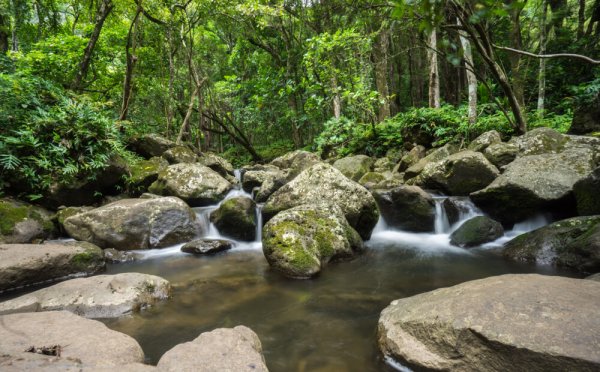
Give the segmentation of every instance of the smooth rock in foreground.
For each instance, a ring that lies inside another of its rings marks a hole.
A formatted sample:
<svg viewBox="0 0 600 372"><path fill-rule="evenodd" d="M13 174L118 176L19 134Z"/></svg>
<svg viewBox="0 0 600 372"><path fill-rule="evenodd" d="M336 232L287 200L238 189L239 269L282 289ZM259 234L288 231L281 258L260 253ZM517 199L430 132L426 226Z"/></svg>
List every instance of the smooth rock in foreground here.
<svg viewBox="0 0 600 372"><path fill-rule="evenodd" d="M14 314L0 316L0 339L0 353L5 357L9 357L27 365L29 370L38 370L50 363L49 359L58 359L54 357L41 357L37 354L24 351L31 347L51 347L57 345L61 347L60 362L69 361L80 363L83 370L90 369L112 367L116 370L125 370L120 367L134 363L142 363L144 359L144 354L140 346L132 337L109 329L101 322L84 318L66 311L53 311L49 312Z"/></svg>
<svg viewBox="0 0 600 372"><path fill-rule="evenodd" d="M70 280L0 303L0 315L15 313L66 310L87 318L109 318L116 317L140 310L157 302L168 298L171 290L169 282L157 276L137 273L122 273L114 275L102 275L85 278L79 278Z"/></svg>
<svg viewBox="0 0 600 372"><path fill-rule="evenodd" d="M412 368L441 371L509 371L517 369L524 371L594 371L600 370L600 323L597 316L600 299L600 283L592 281L540 275L504 275L464 283L453 287L440 289L415 296L393 301L381 314L378 327L379 345L384 354Z"/></svg>
<svg viewBox="0 0 600 372"><path fill-rule="evenodd" d="M87 212L77 214L65 220L64 227L70 236L78 240L88 241L104 248L115 248L121 250L128 250L165 247L171 245L187 241L197 236L200 231L200 226L192 209L180 199L173 197L163 197L151 199L124 199Z"/></svg>
<svg viewBox="0 0 600 372"><path fill-rule="evenodd" d="M466 221L455 231L450 236L450 243L462 247L472 247L496 240L504 234L504 229L500 223L485 216L476 216Z"/></svg>
<svg viewBox="0 0 600 372"><path fill-rule="evenodd" d="M215 239L199 239L185 244L181 249L182 252L187 253L201 255L215 254L216 253L231 249L233 247L233 243L229 240Z"/></svg>
<svg viewBox="0 0 600 372"><path fill-rule="evenodd" d="M36 284L47 281L53 281L76 275L92 275L105 269L105 263L103 253L100 248L92 244L84 242L71 242L67 243L57 243L37 245L33 244L0 244L0 291L14 289L24 286Z"/></svg>
<svg viewBox="0 0 600 372"><path fill-rule="evenodd" d="M216 210L211 213L210 220L222 235L236 239L246 241L254 241L256 236L256 203L250 198L243 196L239 196L225 200Z"/></svg>
<svg viewBox="0 0 600 372"><path fill-rule="evenodd" d="M158 362L157 369L161 371L171 371L175 372L184 371L212 372L217 371L235 371L264 372L268 371L262 352L262 347L258 336L250 329L244 326L238 326L232 329L222 328L200 334L197 338L190 342L179 344L165 353Z"/></svg>

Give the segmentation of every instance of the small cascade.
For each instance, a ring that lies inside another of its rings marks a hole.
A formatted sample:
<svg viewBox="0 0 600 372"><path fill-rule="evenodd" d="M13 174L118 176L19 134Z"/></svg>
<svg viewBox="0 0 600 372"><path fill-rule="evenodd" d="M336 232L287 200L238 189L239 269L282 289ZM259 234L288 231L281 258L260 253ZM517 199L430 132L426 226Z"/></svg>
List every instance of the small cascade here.
<svg viewBox="0 0 600 372"><path fill-rule="evenodd" d="M242 170L240 169L234 169L234 176L238 181L239 185L241 185L242 181Z"/></svg>
<svg viewBox="0 0 600 372"><path fill-rule="evenodd" d="M257 202L255 211L256 215L256 236L255 241L258 242L262 242L262 230L263 224L262 209L264 205L265 204L258 204Z"/></svg>
<svg viewBox="0 0 600 372"><path fill-rule="evenodd" d="M450 232L450 225L448 217L445 208L443 207L443 203L446 197L434 197L435 205L435 211L434 230L435 234L442 234Z"/></svg>
<svg viewBox="0 0 600 372"><path fill-rule="evenodd" d="M203 233L202 238L210 238L221 239L222 237L215 226L210 220L210 214L217 209L217 206L210 206L206 207L199 207L193 208L200 223Z"/></svg>
<svg viewBox="0 0 600 372"><path fill-rule="evenodd" d="M383 215L380 214L378 221L372 232L372 235L384 232L387 230L389 230L389 228L383 216Z"/></svg>

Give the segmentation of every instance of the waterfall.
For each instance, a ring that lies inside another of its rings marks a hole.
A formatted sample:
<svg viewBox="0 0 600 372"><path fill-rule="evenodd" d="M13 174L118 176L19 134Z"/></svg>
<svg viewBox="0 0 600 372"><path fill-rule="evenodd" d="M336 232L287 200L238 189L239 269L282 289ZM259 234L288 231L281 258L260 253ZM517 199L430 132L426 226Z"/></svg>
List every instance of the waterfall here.
<svg viewBox="0 0 600 372"><path fill-rule="evenodd" d="M434 197L435 205L435 209L434 232L437 234L442 234L450 232L450 225L446 211L443 206L443 202L448 198L444 197Z"/></svg>
<svg viewBox="0 0 600 372"><path fill-rule="evenodd" d="M256 215L256 234L255 241L257 242L261 242L262 240L262 228L263 224L262 209L264 205L265 204L258 204L257 202L255 211Z"/></svg>
<svg viewBox="0 0 600 372"><path fill-rule="evenodd" d="M206 207L200 207L192 208L195 212L202 229L202 238L210 238L221 239L222 237L215 226L210 220L210 214L217 209L217 206L210 206Z"/></svg>

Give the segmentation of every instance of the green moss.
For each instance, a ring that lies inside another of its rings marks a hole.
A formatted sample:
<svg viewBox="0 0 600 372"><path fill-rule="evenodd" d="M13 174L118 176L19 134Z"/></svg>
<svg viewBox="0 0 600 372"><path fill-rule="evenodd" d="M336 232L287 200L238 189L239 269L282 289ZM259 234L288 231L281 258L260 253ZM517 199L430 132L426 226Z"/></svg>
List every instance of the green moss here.
<svg viewBox="0 0 600 372"><path fill-rule="evenodd" d="M3 235L8 235L12 233L15 225L16 224L28 218L29 212L29 208L26 206L17 206L7 201L0 201L0 233Z"/></svg>

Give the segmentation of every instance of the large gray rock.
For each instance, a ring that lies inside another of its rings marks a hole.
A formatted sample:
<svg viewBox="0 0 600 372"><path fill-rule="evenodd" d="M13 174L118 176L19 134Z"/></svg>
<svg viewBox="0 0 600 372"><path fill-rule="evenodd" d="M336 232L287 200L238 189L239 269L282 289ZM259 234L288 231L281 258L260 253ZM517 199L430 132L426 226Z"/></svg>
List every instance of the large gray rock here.
<svg viewBox="0 0 600 372"><path fill-rule="evenodd" d="M233 247L233 243L229 240L217 239L199 239L189 242L182 246L181 251L187 253L198 255L208 255L213 254L227 250L231 249Z"/></svg>
<svg viewBox="0 0 600 372"><path fill-rule="evenodd" d="M320 205L303 205L280 212L265 225L263 231L263 252L270 265L288 277L295 278L309 278L318 274L329 261L353 257L357 253L363 251L363 244L357 232L348 224L339 207L322 204Z"/></svg>
<svg viewBox="0 0 600 372"><path fill-rule="evenodd" d="M435 212L435 204L433 198L419 187L415 186L402 186L389 190L374 190L373 194L378 205L381 213L387 224L393 227L408 231L423 232L430 232L434 230Z"/></svg>
<svg viewBox="0 0 600 372"><path fill-rule="evenodd" d="M379 214L375 200L368 190L345 177L340 171L324 163L318 163L300 173L296 178L279 189L269 198L263 209L263 214L267 220L279 212L303 204L326 203L339 206L350 224L360 234L363 239L368 239L379 218Z"/></svg>
<svg viewBox="0 0 600 372"><path fill-rule="evenodd" d="M8 290L49 281L59 280L70 276L81 275L92 275L105 269L104 257L100 248L89 243L83 242L69 242L71 243L35 244L0 244L0 291Z"/></svg>
<svg viewBox="0 0 600 372"><path fill-rule="evenodd" d="M413 165L406 169L405 174L405 180L408 180L417 176L422 172L427 164L440 161L457 152L459 148L453 144L447 144L442 147L434 150L428 155L424 157L417 162Z"/></svg>
<svg viewBox="0 0 600 372"><path fill-rule="evenodd" d="M512 162L517 156L519 152L519 149L517 145L510 143L501 142L492 144L486 148L483 153L486 158L499 169L501 169L505 166Z"/></svg>
<svg viewBox="0 0 600 372"><path fill-rule="evenodd" d="M0 199L0 243L29 243L38 240L42 240L50 238L56 234L56 229L52 220L52 213L42 208L23 202L8 198Z"/></svg>
<svg viewBox="0 0 600 372"><path fill-rule="evenodd" d="M546 154L562 152L569 140L567 136L565 136L553 129L544 127L536 128L518 137L514 137L508 142L518 146L520 156Z"/></svg>
<svg viewBox="0 0 600 372"><path fill-rule="evenodd" d="M137 273L123 273L114 275L102 275L85 278L71 279L37 291L0 303L0 315L15 313L66 310L87 318L111 318L120 316L143 309L169 297L171 289L169 282L157 276Z"/></svg>
<svg viewBox="0 0 600 372"><path fill-rule="evenodd" d="M215 226L221 234L238 240L249 241L254 241L256 237L256 204L252 199L242 196L226 199L210 216L210 220Z"/></svg>
<svg viewBox="0 0 600 372"><path fill-rule="evenodd" d="M524 156L517 159L508 165L503 173L484 189L471 194L471 198L476 204L493 218L504 223L512 223L517 222L537 213L542 209L546 210L562 212L574 210L573 185L578 181L586 177L595 167L595 153L593 149L586 147L571 147L560 153Z"/></svg>
<svg viewBox="0 0 600 372"><path fill-rule="evenodd" d="M525 234L518 236L506 244L503 252L504 256L520 261L533 262L540 265L553 265L572 268L584 272L596 272L600 270L600 216L590 216L588 217L577 217L559 221Z"/></svg>
<svg viewBox="0 0 600 372"><path fill-rule="evenodd" d="M66 311L52 311L46 312L0 315L0 338L2 342L0 346L0 353L4 357L8 357L29 370L93 370L110 367L114 370L128 370L125 366L142 363L144 359L144 354L138 343L131 337L116 331L110 330L101 322L81 317ZM52 357L24 351L30 348L51 348L57 345L60 350L60 357ZM72 369L60 369L61 365Z"/></svg>
<svg viewBox="0 0 600 372"><path fill-rule="evenodd" d="M472 247L496 240L504 234L504 229L500 223L485 216L477 216L466 221L456 230L450 235L450 243L462 247Z"/></svg>
<svg viewBox="0 0 600 372"><path fill-rule="evenodd" d="M346 176L356 182L360 180L362 176L371 171L375 161L374 159L368 156L364 155L357 155L343 158L336 160L333 166Z"/></svg>
<svg viewBox="0 0 600 372"><path fill-rule="evenodd" d="M472 151L482 152L490 146L494 144L501 143L502 139L499 133L495 130L491 130L482 134L475 139L469 144L468 149Z"/></svg>
<svg viewBox="0 0 600 372"><path fill-rule="evenodd" d="M137 153L145 158L149 158L157 156L161 156L164 152L171 148L176 146L176 143L157 134L147 134L134 139L131 144L132 149Z"/></svg>
<svg viewBox="0 0 600 372"><path fill-rule="evenodd" d="M242 186L245 191L250 192L255 188L261 187L264 183L270 180L283 179L287 179L287 172L283 171L278 167L273 165L267 164L269 165L259 165L247 166L242 169Z"/></svg>
<svg viewBox="0 0 600 372"><path fill-rule="evenodd" d="M165 171L169 164L168 161L161 157L152 157L151 159L140 161L130 166L130 176L128 180L129 191L133 194L138 194L146 190L154 182L158 179L159 173Z"/></svg>
<svg viewBox="0 0 600 372"><path fill-rule="evenodd" d="M411 149L408 153L403 156L397 165L396 172L403 172L414 165L426 156L426 150L424 146L418 145Z"/></svg>
<svg viewBox="0 0 600 372"><path fill-rule="evenodd" d="M440 161L427 164L419 176L415 183L423 186L427 188L440 190L451 195L468 195L473 192L484 188L497 178L500 173L496 167L492 164L480 153L467 150L451 155Z"/></svg>
<svg viewBox="0 0 600 372"><path fill-rule="evenodd" d="M179 145L179 146L172 147L165 151L162 155L163 158L167 160L169 164L188 163L194 163L199 159L195 152L186 146Z"/></svg>
<svg viewBox="0 0 600 372"><path fill-rule="evenodd" d="M262 347L258 336L250 329L244 326L238 326L232 329L222 328L200 334L197 338L190 342L179 344L165 353L158 362L157 369L164 372L195 371L202 372L229 371L268 372L262 352Z"/></svg>
<svg viewBox="0 0 600 372"><path fill-rule="evenodd" d="M540 275L504 275L464 283L453 287L440 289L411 297L393 301L381 314L378 327L379 345L384 354L417 370L448 371L510 371L514 370L543 371L594 371L600 369L600 323L597 319L598 305L600 301L600 283L592 281Z"/></svg>
<svg viewBox="0 0 600 372"><path fill-rule="evenodd" d="M321 161L318 155L310 152L300 150L296 150L279 157L273 160L270 164L275 166L283 170L288 170L288 178L290 180L300 173L304 170L308 168Z"/></svg>
<svg viewBox="0 0 600 372"><path fill-rule="evenodd" d="M213 153L206 152L199 155L198 162L201 164L210 168L221 175L223 177L230 180L230 177L234 176L234 169L231 163L225 159Z"/></svg>
<svg viewBox="0 0 600 372"><path fill-rule="evenodd" d="M574 184L573 189L577 205L577 211L579 215L600 215L600 167L598 167L587 176Z"/></svg>
<svg viewBox="0 0 600 372"><path fill-rule="evenodd" d="M121 250L128 250L165 247L171 245L191 240L199 234L200 226L193 211L180 199L173 197L165 197L152 199L124 199L87 212L77 214L66 219L63 226L72 238L90 242L104 248L115 248Z"/></svg>
<svg viewBox="0 0 600 372"><path fill-rule="evenodd" d="M574 134L588 134L596 132L600 132L600 93L597 93L595 97L588 102L578 105L574 110L572 123L568 133Z"/></svg>
<svg viewBox="0 0 600 372"><path fill-rule="evenodd" d="M181 163L169 166L166 170L160 173L158 179L149 187L149 191L155 194L167 196L175 196L183 200L192 206L203 206L215 204L222 200L232 188L232 184L216 172L209 168L200 164Z"/></svg>

